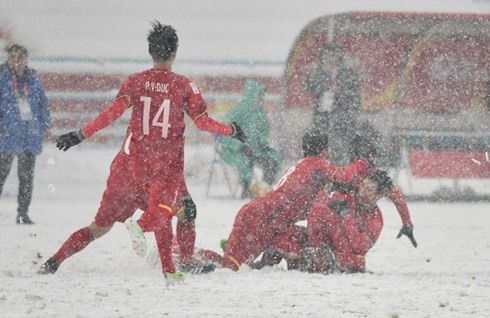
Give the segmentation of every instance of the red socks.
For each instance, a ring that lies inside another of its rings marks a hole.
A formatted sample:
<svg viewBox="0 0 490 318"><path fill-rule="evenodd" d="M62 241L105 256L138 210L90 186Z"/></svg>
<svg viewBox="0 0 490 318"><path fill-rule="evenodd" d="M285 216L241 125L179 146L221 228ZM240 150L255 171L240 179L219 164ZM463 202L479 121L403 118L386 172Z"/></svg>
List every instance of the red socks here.
<svg viewBox="0 0 490 318"><path fill-rule="evenodd" d="M182 221L178 220L177 225L176 234L179 247L179 251L180 261L185 264L190 263L193 259L194 248L196 236L195 227L195 221Z"/></svg>
<svg viewBox="0 0 490 318"><path fill-rule="evenodd" d="M59 265L66 259L76 253L82 250L94 240L94 238L91 231L88 227L84 227L75 232L70 236L56 253L53 257Z"/></svg>

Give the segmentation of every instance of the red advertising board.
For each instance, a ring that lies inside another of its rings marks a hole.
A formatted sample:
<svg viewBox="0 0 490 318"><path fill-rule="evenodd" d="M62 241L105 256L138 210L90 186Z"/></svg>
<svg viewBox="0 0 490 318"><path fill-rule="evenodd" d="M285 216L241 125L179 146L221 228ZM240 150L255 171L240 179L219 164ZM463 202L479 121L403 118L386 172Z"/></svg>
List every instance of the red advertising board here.
<svg viewBox="0 0 490 318"><path fill-rule="evenodd" d="M382 13L374 14L352 13L336 16L328 16L317 20L308 25L298 38L291 51L285 76L286 89L285 100L285 108L311 108L313 104L312 96L304 89L304 81L319 62L320 52L327 42L334 42L344 51L346 63L355 70L359 77L362 94L362 106L363 110L414 109L437 111L455 111L481 109L485 108L485 97L487 93L487 85L490 80L490 15L406 15ZM371 22L371 30L361 26ZM398 25L398 29L389 26ZM355 23L360 25L357 29Z"/></svg>

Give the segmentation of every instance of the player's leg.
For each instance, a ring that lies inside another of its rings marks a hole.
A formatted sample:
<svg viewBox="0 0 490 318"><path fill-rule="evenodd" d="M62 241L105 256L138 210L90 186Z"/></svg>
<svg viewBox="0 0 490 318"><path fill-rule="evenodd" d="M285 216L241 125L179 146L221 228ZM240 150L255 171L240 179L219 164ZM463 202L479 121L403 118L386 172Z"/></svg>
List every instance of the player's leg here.
<svg viewBox="0 0 490 318"><path fill-rule="evenodd" d="M84 249L93 241L101 237L110 231L115 222L121 222L133 215L136 210L137 205L136 194L128 182L122 182L127 179L124 173L125 164L124 157L118 154L111 165L111 171L107 181L107 185L105 190L98 210L93 222L88 226L82 228L76 231L67 239L56 253L42 265L38 272L41 274L55 273L63 262L68 258ZM124 183L126 186L119 186Z"/></svg>
<svg viewBox="0 0 490 318"><path fill-rule="evenodd" d="M302 226L298 226L294 225L294 226L286 228L281 234L276 237L268 247L260 260L254 263L254 268L260 269L266 266L272 266L280 263L281 259L285 259L288 264L288 269L293 269L300 258L303 250L307 245L308 241L307 236L307 229Z"/></svg>
<svg viewBox="0 0 490 318"><path fill-rule="evenodd" d="M222 263L221 264L223 268L228 268L237 271L243 263L250 264L261 254L267 245L261 237L260 231L257 225L257 220L253 214L255 207L253 202L241 208L236 217L232 231L227 241Z"/></svg>
<svg viewBox="0 0 490 318"><path fill-rule="evenodd" d="M154 232L163 272L166 278L171 280L182 281L184 277L178 273L172 259L172 251L173 231L171 222L176 204L181 178L176 178L176 174L162 173L159 178L151 181L148 190L148 208L141 216L137 222L144 232Z"/></svg>
<svg viewBox="0 0 490 318"><path fill-rule="evenodd" d="M190 221L184 220L179 219L177 223L176 230L176 234L179 247L179 264L188 264L192 263L196 236L195 225L195 220Z"/></svg>
<svg viewBox="0 0 490 318"><path fill-rule="evenodd" d="M179 265L191 264L193 260L193 256L196 236L195 223L195 219L197 215L196 206L189 193L184 178L183 178L180 184L179 191L179 197L176 201L175 209L177 218L178 218L176 229L176 237L179 248Z"/></svg>
<svg viewBox="0 0 490 318"><path fill-rule="evenodd" d="M333 246L333 243L338 235L339 221L341 222L335 212L330 211L326 204L314 205L308 217L308 223L307 227L308 231L308 241L309 247L304 248L302 254L302 264L300 264L300 270L311 272L315 272L328 273L332 271L335 261L335 256L332 250Z"/></svg>
<svg viewBox="0 0 490 318"><path fill-rule="evenodd" d="M65 241L57 252L42 265L38 272L40 274L53 274L57 271L59 267L66 259L82 250L86 247L93 241L109 232L112 227L113 226L101 227L93 223L90 225L82 228L76 231Z"/></svg>

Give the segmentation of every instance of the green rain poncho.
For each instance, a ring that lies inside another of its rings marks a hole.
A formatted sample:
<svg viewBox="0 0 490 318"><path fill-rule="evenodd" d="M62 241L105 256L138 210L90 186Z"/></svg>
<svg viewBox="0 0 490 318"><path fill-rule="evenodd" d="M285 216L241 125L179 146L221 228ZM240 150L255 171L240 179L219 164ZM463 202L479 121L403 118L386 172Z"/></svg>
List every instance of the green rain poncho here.
<svg viewBox="0 0 490 318"><path fill-rule="evenodd" d="M221 144L220 155L225 162L236 167L241 180L246 180L250 181L253 175L253 165L249 159L244 154L244 147L248 147L255 157L268 159L280 164L281 158L277 152L269 146L270 130L268 118L263 106L259 104L258 100L265 92L265 87L256 81L250 80L245 83L243 98L225 117L224 121L228 123L236 121L245 133L247 138L245 144L233 138L221 138Z"/></svg>

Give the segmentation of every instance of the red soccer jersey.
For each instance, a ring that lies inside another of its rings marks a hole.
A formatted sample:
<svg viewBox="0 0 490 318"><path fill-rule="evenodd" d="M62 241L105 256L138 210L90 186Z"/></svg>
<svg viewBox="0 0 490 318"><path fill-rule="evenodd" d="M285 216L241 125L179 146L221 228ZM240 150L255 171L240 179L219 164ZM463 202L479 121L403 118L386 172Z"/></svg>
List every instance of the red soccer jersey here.
<svg viewBox="0 0 490 318"><path fill-rule="evenodd" d="M124 82L120 89L115 102L108 108L83 128L83 133L86 137L90 137L98 131L108 126L122 115L127 108L133 107L129 130L133 133L132 141L138 141L142 149L160 150L165 151L165 146L159 148L160 144L171 145L177 148L182 147L183 143L182 137L185 133L184 114L187 113L193 120L199 129L213 133L229 136L232 134L232 128L228 125L213 120L207 116L207 107L197 86L187 78L159 66L142 72L130 75Z"/></svg>
<svg viewBox="0 0 490 318"><path fill-rule="evenodd" d="M278 220L272 224L274 226L277 221L280 228L284 223L293 224L301 220L305 220L313 202L321 189L330 181L358 184L364 179L369 171L369 167L365 161L357 161L344 168L338 168L323 157L306 157L298 162L295 166L291 167L280 180L271 193L265 196L265 200L270 202L274 207L269 210L270 214L267 219Z"/></svg>
<svg viewBox="0 0 490 318"><path fill-rule="evenodd" d="M334 193L328 196L325 192L321 192L315 201L308 219L308 239L312 247L320 247L323 245L328 245L335 251L337 264L342 268L348 271L356 272L365 270L365 256L378 239L383 227L383 220L381 212L376 205L368 210L362 210L356 206L353 194L339 193ZM348 203L350 214L345 217L341 217L329 207L329 203L339 199Z"/></svg>
<svg viewBox="0 0 490 318"><path fill-rule="evenodd" d="M168 156L172 150L183 147L185 128L184 116L186 112L193 120L207 111L207 107L197 86L184 76L176 74L163 68L152 68L129 76L120 88L117 98L126 97L129 101L129 106L133 108L132 114L129 125L133 134L132 140L138 150L164 153Z"/></svg>

